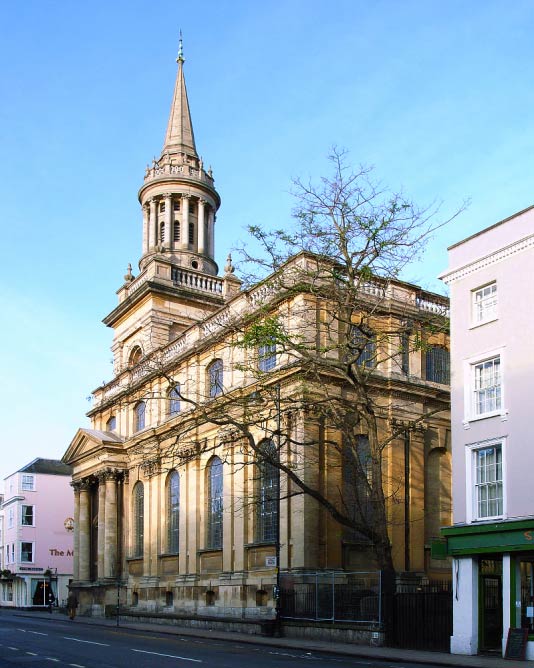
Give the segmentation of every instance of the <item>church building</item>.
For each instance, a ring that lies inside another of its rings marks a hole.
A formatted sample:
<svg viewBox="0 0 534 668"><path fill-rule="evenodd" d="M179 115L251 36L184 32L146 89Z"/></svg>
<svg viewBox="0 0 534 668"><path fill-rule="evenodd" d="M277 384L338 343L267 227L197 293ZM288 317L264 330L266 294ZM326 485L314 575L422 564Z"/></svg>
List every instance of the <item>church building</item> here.
<svg viewBox="0 0 534 668"><path fill-rule="evenodd" d="M114 378L94 391L89 428L79 428L62 460L73 469L74 511L74 583L82 614L100 615L116 603L119 584L123 606L148 613L249 617L273 617L281 575L320 572L374 571L380 566L359 526L340 523L331 512L340 489L351 488L351 475L370 487L369 460L360 459L357 467L345 466L343 429L350 427L363 451L370 448L365 426L348 411L338 426L333 409L323 410L325 399L357 404L336 369L311 375L300 355L273 335L254 337L257 323L281 322L303 340L328 342L333 335L328 297L286 288L292 276L315 271L322 261L302 251L275 275L246 288L235 272L230 256L220 276L215 258L215 221L221 201L211 169L206 169L197 151L184 76L184 60L180 44L177 77L161 157L147 168L138 195L142 213L142 251L137 276L129 268L118 293L118 305L103 320L113 331ZM402 281L369 281L362 285L363 303L373 304L369 328L350 335L360 346L355 366L357 373L368 373L382 444L380 465L383 473L385 513L394 569L406 579L445 578L450 564L431 558L430 542L450 520L450 463L447 299ZM397 347L385 337L392 324L405 330ZM351 516L346 499L359 506L362 499L349 492L338 515ZM436 313L443 328L424 328ZM319 498L331 501L330 510Z"/></svg>

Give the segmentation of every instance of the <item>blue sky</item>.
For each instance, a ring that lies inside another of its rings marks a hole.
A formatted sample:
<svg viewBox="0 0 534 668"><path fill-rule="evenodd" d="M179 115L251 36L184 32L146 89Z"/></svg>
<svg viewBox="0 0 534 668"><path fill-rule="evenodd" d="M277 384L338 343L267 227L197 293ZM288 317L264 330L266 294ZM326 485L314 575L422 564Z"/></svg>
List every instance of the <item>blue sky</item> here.
<svg viewBox="0 0 534 668"><path fill-rule="evenodd" d="M326 155L333 144L348 149L353 162L374 165L377 178L423 205L440 202L444 218L470 198L470 208L434 238L420 262L405 277L431 289L443 291L435 276L446 267L446 246L534 203L534 89L530 74L534 60L534 5L532 0L497 1L277 0L261 2L205 0L201 3L169 1L102 0L80 3L67 0L7 0L0 7L0 226L2 251L0 265L0 341L3 352L0 392L1 448L0 479L38 456L61 457L78 427L87 426L88 394L104 380L111 379L111 332L100 321L113 307L128 261L136 268L141 250L141 214L137 199L146 164L161 151L175 76L178 31L184 31L185 71L198 151L212 168L223 203L217 219L216 253L220 267L248 223L279 227L290 223L292 201L289 192L292 177L319 176L327 171Z"/></svg>

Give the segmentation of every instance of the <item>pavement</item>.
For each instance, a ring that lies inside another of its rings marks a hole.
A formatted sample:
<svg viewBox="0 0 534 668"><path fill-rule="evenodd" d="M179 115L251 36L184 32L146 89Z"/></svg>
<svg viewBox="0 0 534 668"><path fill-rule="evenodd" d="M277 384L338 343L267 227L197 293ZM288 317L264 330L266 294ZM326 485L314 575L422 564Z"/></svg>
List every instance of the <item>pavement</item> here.
<svg viewBox="0 0 534 668"><path fill-rule="evenodd" d="M212 630L195 629L173 625L131 622L119 620L120 627L160 634L168 634L186 637L207 638L222 641L245 643L310 652L322 652L358 658L367 658L377 661L402 662L471 668L525 668L530 665L534 667L534 661L521 661L505 659L499 656L479 655L475 656L453 655L441 652L414 650L386 647L374 647L345 643L286 637L267 637L243 633ZM72 625L90 625L117 628L116 619L81 617L77 617ZM22 617L50 619L50 614L46 612L16 610L12 614ZM64 615L59 611L54 611L53 616Z"/></svg>

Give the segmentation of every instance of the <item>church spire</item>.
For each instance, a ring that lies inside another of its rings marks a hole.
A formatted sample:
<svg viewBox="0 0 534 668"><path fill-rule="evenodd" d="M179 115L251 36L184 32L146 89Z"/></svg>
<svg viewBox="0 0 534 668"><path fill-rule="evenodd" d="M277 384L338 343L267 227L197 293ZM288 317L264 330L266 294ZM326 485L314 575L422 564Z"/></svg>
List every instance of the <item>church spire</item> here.
<svg viewBox="0 0 534 668"><path fill-rule="evenodd" d="M172 154L180 153L199 158L196 149L194 136L183 69L184 62L182 37L180 32L179 48L177 60L178 65L178 69L172 104L162 154Z"/></svg>

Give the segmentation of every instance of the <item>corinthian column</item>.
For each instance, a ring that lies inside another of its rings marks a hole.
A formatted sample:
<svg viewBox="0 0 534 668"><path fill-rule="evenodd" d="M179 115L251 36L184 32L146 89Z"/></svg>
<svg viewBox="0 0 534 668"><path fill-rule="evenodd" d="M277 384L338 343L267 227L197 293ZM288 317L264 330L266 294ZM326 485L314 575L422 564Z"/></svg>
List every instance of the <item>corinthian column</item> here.
<svg viewBox="0 0 534 668"><path fill-rule="evenodd" d="M98 543L97 550L97 575L99 579L105 577L104 566L105 542L105 500L106 496L105 479L104 474L99 474L98 479L98 528L97 539Z"/></svg>
<svg viewBox="0 0 534 668"><path fill-rule="evenodd" d="M73 548L74 553L73 558L73 578L75 581L79 580L79 532L80 502L80 482L71 482L74 494L74 525Z"/></svg>
<svg viewBox="0 0 534 668"><path fill-rule="evenodd" d="M79 560L79 580L84 581L90 580L90 484L89 480L86 479L80 482L79 508L79 540L78 544Z"/></svg>
<svg viewBox="0 0 534 668"><path fill-rule="evenodd" d="M106 522L105 532L104 573L105 577L112 578L116 577L117 553L117 471L111 470L106 471L105 488L105 524Z"/></svg>

